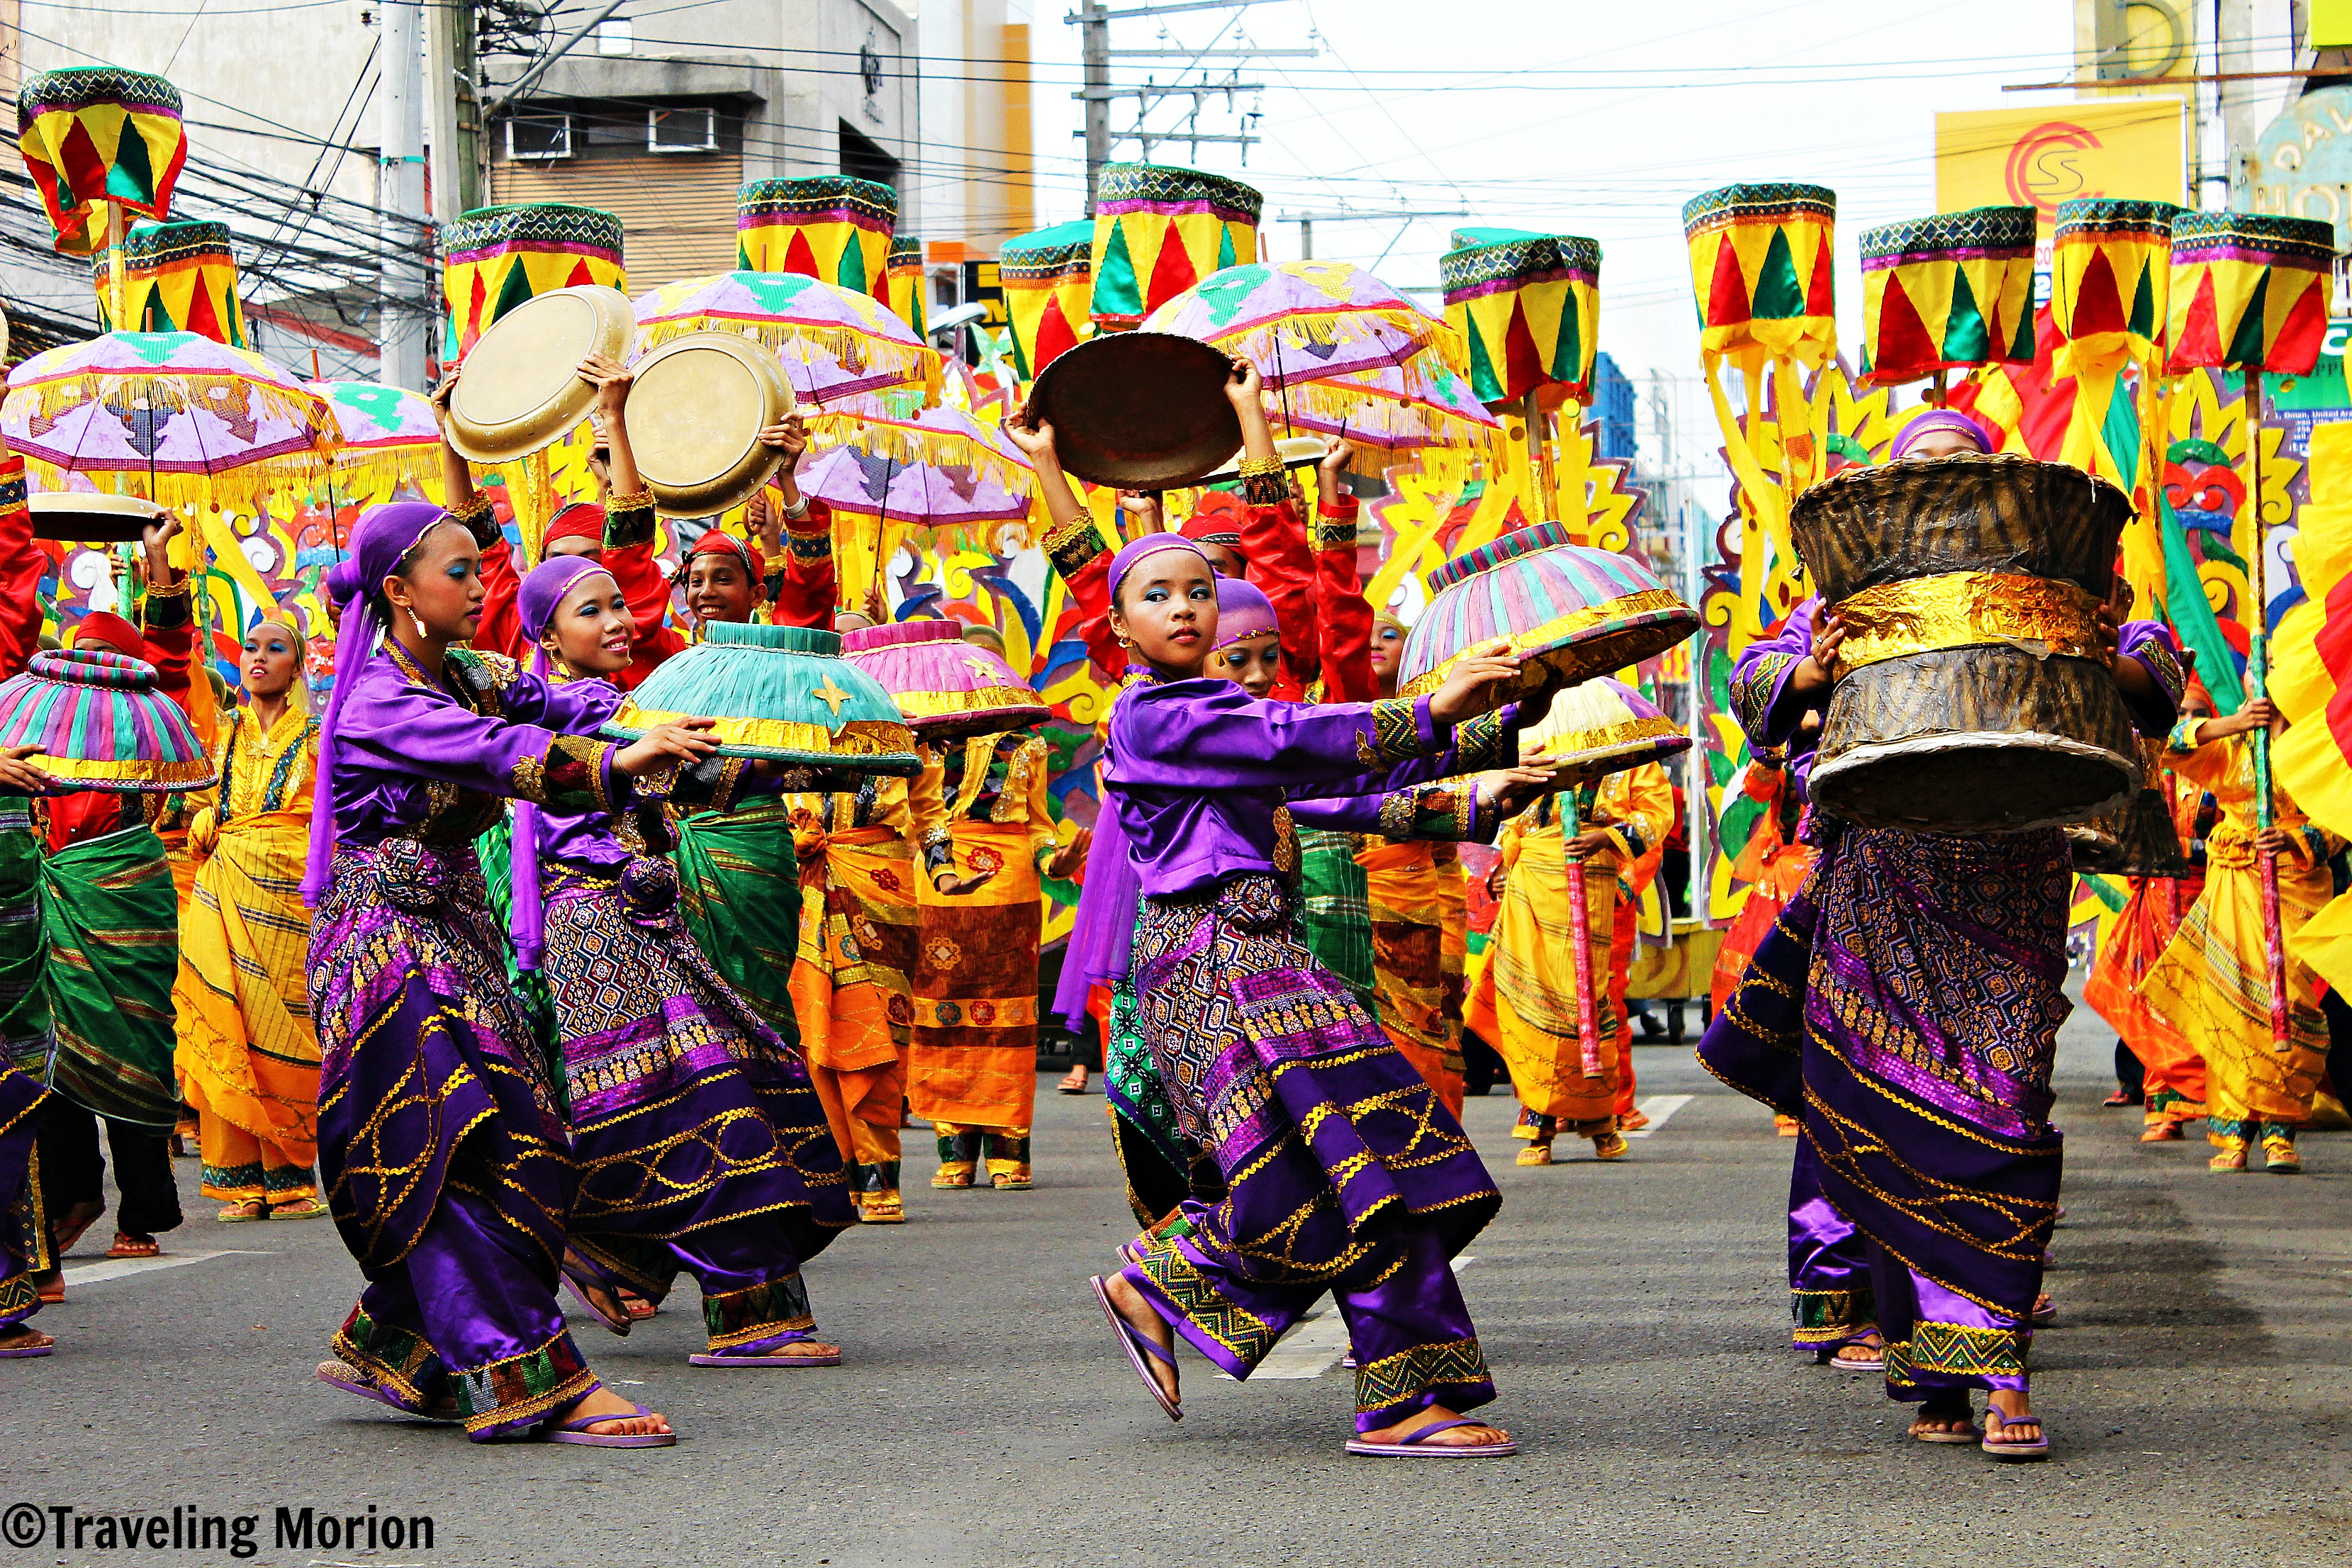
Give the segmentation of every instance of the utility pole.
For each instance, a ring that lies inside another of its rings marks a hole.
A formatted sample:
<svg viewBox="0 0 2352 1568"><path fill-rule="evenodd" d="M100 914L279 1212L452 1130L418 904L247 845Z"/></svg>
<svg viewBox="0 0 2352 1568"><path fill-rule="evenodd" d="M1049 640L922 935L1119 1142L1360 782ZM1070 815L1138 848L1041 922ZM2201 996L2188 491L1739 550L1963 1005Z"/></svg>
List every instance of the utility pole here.
<svg viewBox="0 0 2352 1568"><path fill-rule="evenodd" d="M379 268L379 380L387 384L425 391L428 310L425 296L425 252L432 228L425 211L423 96L423 0L388 0L383 8L384 45L379 162L378 205L382 209L385 258Z"/></svg>
<svg viewBox="0 0 2352 1568"><path fill-rule="evenodd" d="M1113 58L1162 58L1178 60L1177 76L1204 58L1243 59L1272 56L1314 56L1315 49L1214 48L1214 42L1197 50L1181 47L1112 50L1108 28L1113 21L1206 10L1236 11L1266 0L1171 0L1110 10L1099 0L1079 0L1078 8L1066 15L1065 23L1081 28L1082 89L1071 95L1084 102L1088 210L1093 211L1102 165L1111 161L1113 147L1121 141L1139 141L1146 162L1155 145L1167 141L1190 142L1195 159L1202 143L1232 143L1245 148L1259 139L1251 133L1197 133L1192 131L1144 132L1143 118L1160 98L1191 95L1195 125L1205 95L1263 91L1263 84L1237 82L1117 89L1110 81ZM1115 134L1110 126L1109 101L1129 96L1139 100L1136 129Z"/></svg>
<svg viewBox="0 0 2352 1568"><path fill-rule="evenodd" d="M1409 221L1424 218L1472 216L1465 209L1396 209L1370 211L1351 210L1284 214L1276 221L1298 224L1300 231L1300 259L1314 259L1313 229L1317 222L1364 222Z"/></svg>
<svg viewBox="0 0 2352 1568"><path fill-rule="evenodd" d="M436 223L446 223L465 211L483 205L483 139L478 91L477 16L475 0L440 0L426 21L425 106L430 171L431 211Z"/></svg>

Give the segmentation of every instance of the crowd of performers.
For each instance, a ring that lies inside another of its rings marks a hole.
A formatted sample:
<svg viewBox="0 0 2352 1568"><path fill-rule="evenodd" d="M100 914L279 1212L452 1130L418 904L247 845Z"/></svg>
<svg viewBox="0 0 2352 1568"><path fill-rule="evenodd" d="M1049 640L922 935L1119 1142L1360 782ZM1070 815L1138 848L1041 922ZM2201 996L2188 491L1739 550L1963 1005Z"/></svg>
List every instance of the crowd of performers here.
<svg viewBox="0 0 2352 1568"><path fill-rule="evenodd" d="M1357 1454L1500 1457L1509 1434L1470 1415L1495 1390L1450 1262L1497 1211L1501 1195L1462 1128L1465 1030L1500 1053L1520 1102L1521 1165L1549 1165L1561 1131L1618 1162L1637 1125L1625 998L1635 903L1676 823L1672 788L1652 763L1558 798L1519 747L1554 693L1511 658L1470 658L1427 696L1395 695L1404 626L1364 600L1344 444L1327 457L1312 517L1275 449L1255 370L1237 363L1229 393L1245 434L1240 481L1171 529L1139 494L1110 549L1062 473L1051 426L1012 426L1052 519L1044 551L1079 606L1091 657L1123 679L1105 722L1098 824L1063 841L1045 813L1044 743L1020 731L930 746L909 780L725 758L703 719L602 739L625 693L709 623L868 629L885 610L838 605L828 511L793 481L806 437L796 417L762 433L784 462L741 535L709 527L669 574L625 437L626 370L597 359L600 498L560 511L526 570L456 453L445 449L446 500L369 510L329 577L338 672L321 713L309 711L299 616L268 613L246 637L238 701L210 689L167 523L148 532L140 619L87 615L76 639L146 661L212 739L220 783L200 798L71 793L23 749L0 763L0 1357L49 1353L30 1316L64 1291L57 1260L102 1217L106 1153L120 1194L112 1256L146 1257L181 1219L168 1143L191 1138L223 1223L332 1218L366 1281L318 1376L360 1396L492 1438L666 1447L669 1423L599 1382L557 1306L562 1289L622 1335L693 1276L714 1369L834 1366L802 1268L846 1227L901 1221L902 1127L931 1124L938 1188L1028 1188L1039 1013L1094 1036L1137 1233L1092 1288L1128 1363L1169 1417L1181 1417L1176 1338L1240 1378L1328 1291L1349 1331ZM1922 1405L1913 1436L2039 1458L2026 1370L2061 1166L2050 1114L2071 864L2057 829L1976 839L1850 826L1802 806L1841 623L1811 601L1740 660L1732 693L1759 761L1746 786L1767 808L1737 872L1755 890L1727 942L1701 1060L1797 1134L1788 1248L1798 1345ZM2298 968L2290 1053L2269 1040L2254 852L2277 849L2291 923L2326 901L2333 844L2286 807L2266 840L2254 834L2245 731L2276 718L2264 704L2217 721L2161 626L2116 624L2113 677L2141 731L2162 742L2205 880L2138 883L2092 992L2143 1067L2152 1139L2207 1117L2220 1168L2289 1170L2320 1091L2325 1021ZM37 548L0 538L0 668L22 668L39 638ZM1037 997L1041 882L1081 875L1082 903L1055 995ZM1465 841L1499 844L1488 958L1466 992ZM1567 873L1583 877L1598 1053L1580 1030ZM1968 420L1938 414L1908 426L1895 458L1985 447Z"/></svg>

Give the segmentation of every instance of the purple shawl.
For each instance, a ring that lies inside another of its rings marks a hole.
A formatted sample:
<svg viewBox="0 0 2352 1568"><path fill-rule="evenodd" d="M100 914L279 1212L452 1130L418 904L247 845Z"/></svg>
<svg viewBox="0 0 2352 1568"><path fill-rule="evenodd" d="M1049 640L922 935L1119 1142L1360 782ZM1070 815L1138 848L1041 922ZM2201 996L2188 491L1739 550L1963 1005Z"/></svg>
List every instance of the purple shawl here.
<svg viewBox="0 0 2352 1568"><path fill-rule="evenodd" d="M515 805L509 861L510 931L520 971L537 971L544 952L543 903L540 875L541 815L538 807L525 801ZM521 632L530 649L530 672L546 679L550 671L548 656L541 642L555 612L573 587L587 575L611 574L594 558L574 555L551 558L526 575L518 588L517 605Z"/></svg>

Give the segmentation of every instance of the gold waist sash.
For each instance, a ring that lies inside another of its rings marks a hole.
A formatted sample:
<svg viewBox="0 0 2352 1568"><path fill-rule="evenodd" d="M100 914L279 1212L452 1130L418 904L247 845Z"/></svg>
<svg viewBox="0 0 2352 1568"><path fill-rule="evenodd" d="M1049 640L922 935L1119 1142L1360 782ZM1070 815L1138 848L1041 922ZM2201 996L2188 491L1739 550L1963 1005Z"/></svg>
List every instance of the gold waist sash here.
<svg viewBox="0 0 2352 1568"><path fill-rule="evenodd" d="M1969 572L1889 583L1854 595L1833 606L1847 633L1834 660L1836 677L1886 660L1948 648L1991 645L2014 647L2041 659L2058 655L2105 661L2098 622L2099 602L2074 583L2017 574Z"/></svg>

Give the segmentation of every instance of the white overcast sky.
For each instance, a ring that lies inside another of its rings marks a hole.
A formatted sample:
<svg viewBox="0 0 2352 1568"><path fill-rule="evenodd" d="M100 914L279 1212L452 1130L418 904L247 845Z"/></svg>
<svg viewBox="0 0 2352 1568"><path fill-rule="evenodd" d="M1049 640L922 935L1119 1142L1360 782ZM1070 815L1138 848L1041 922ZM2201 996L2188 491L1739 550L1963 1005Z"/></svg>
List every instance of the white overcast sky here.
<svg viewBox="0 0 2352 1568"><path fill-rule="evenodd" d="M1114 48L1203 45L1227 23L1258 45L1297 48L1319 35L1320 58L1241 62L1242 79L1265 82L1258 146L1203 146L1197 166L1239 176L1265 192L1272 256L1297 257L1299 233L1281 214L1353 208L1466 208L1473 219L1316 226L1316 254L1370 266L1395 286L1435 285L1449 229L1464 220L1592 236L1602 245L1601 346L1630 372L1696 373L1696 335L1678 208L1691 195L1734 181L1804 180L1829 185L1840 195L1839 290L1842 333L1859 333L1859 289L1853 236L1868 226L1934 212L1933 127L1936 111L2026 106L2072 95L2002 93L2003 83L2056 80L2070 72L2074 25L2068 0L1269 0L1236 13L1197 13L1115 25ZM1057 0L1034 0L1041 225L1083 216L1079 106L1067 96L1077 77L1078 37ZM1171 79L1168 63L1117 61L1118 85ZM1237 130L1220 105L1200 121L1203 130ZM1187 163L1185 146L1162 144L1154 161ZM1113 125L1132 124L1132 104L1118 104Z"/></svg>

